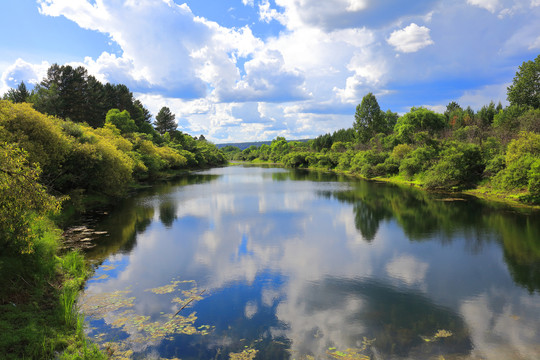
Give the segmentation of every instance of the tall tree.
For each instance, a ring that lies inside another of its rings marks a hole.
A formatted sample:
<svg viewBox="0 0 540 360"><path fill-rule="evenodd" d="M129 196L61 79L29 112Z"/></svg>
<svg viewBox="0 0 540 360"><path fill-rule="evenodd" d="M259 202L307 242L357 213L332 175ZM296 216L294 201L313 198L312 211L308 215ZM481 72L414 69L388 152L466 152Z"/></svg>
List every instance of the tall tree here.
<svg viewBox="0 0 540 360"><path fill-rule="evenodd" d="M158 113L156 117L155 126L156 131L163 135L167 132L171 132L177 128L177 125L175 121L175 116L168 107L162 107Z"/></svg>
<svg viewBox="0 0 540 360"><path fill-rule="evenodd" d="M361 143L366 143L376 134L380 132L384 132L385 124L385 115L381 110L376 98L372 93L369 93L364 96L360 104L357 106L355 116L355 121L353 125L358 135L358 138Z"/></svg>
<svg viewBox="0 0 540 360"><path fill-rule="evenodd" d="M507 88L507 98L511 105L526 105L535 108L540 108L540 55L538 55L534 61L523 62L513 80L513 84Z"/></svg>
<svg viewBox="0 0 540 360"><path fill-rule="evenodd" d="M29 93L25 84L23 80L18 86L17 89L11 89L4 95L4 99L12 101L14 103L18 103L27 102L28 98L30 97L30 93Z"/></svg>

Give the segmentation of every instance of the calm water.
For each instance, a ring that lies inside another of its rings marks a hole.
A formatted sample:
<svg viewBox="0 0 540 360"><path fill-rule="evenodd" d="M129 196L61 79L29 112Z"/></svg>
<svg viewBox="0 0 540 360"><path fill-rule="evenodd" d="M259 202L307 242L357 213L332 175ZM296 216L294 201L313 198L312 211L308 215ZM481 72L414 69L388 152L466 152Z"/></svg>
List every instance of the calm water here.
<svg viewBox="0 0 540 360"><path fill-rule="evenodd" d="M108 232L88 254L98 265L79 303L86 314L90 335L117 358L246 359L526 359L540 359L540 213L514 210L472 199L458 199L380 183L358 181L323 173L291 171L285 169L237 166L194 173L172 182L160 184L125 201L96 227Z"/></svg>

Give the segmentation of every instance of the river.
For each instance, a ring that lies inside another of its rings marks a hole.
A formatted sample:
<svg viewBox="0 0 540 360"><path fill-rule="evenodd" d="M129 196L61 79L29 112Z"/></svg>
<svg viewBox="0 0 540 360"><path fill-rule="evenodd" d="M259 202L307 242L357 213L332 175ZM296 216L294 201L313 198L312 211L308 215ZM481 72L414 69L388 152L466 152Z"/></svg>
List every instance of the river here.
<svg viewBox="0 0 540 360"><path fill-rule="evenodd" d="M540 359L540 212L509 207L462 196L433 194L407 187L358 180L332 174L267 167L232 166L187 174L173 181L162 182L123 201L96 225L96 231L106 232L86 254L96 265L95 274L88 282L78 305L85 314L88 335L116 358L215 359Z"/></svg>

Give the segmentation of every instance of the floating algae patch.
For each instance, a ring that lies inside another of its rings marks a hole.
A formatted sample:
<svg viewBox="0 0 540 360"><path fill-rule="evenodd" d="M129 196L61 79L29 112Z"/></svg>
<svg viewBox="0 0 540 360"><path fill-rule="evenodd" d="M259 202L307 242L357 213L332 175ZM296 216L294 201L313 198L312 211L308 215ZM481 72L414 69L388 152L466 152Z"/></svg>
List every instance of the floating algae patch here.
<svg viewBox="0 0 540 360"><path fill-rule="evenodd" d="M427 342L431 342L436 341L442 338L446 338L451 336L453 335L452 332L442 329L444 330L438 330L433 336L429 337L424 336L420 336L423 340Z"/></svg>
<svg viewBox="0 0 540 360"><path fill-rule="evenodd" d="M232 360L253 360L257 354L259 350L251 349L247 349L239 353L230 353L229 355L229 359Z"/></svg>
<svg viewBox="0 0 540 360"><path fill-rule="evenodd" d="M341 351L334 347L329 348L327 351L327 355L334 359L345 360L368 360L372 358L366 354L375 341L375 339L369 340L365 337L363 339L361 348L350 348L344 351Z"/></svg>
<svg viewBox="0 0 540 360"><path fill-rule="evenodd" d="M137 298L131 295L131 290L117 291L110 293L101 293L93 295L86 294L81 300L81 310L88 316L96 320L103 320L109 328L105 336L102 329L94 338L112 359L130 359L138 353L144 353L149 347L157 346L164 340L173 340L175 335L208 335L215 327L208 325L195 325L198 318L196 312L189 313L184 309L186 305L203 299L202 294L198 289L195 281L185 281L173 280L170 284L155 288L144 290L160 296L169 296L173 297L170 303L175 304L163 310L158 317L137 313L135 304ZM176 307L180 309L175 313L171 313L171 308ZM179 284L189 284L180 289Z"/></svg>
<svg viewBox="0 0 540 360"><path fill-rule="evenodd" d="M105 271L110 271L116 269L117 266L115 265L102 265L100 268L100 270Z"/></svg>
<svg viewBox="0 0 540 360"><path fill-rule="evenodd" d="M106 315L119 309L133 307L135 297L128 297L126 296L132 292L129 290L120 290L110 293L86 294L85 293L79 302L81 311L88 316L96 318L102 318Z"/></svg>
<svg viewBox="0 0 540 360"><path fill-rule="evenodd" d="M149 289L146 289L145 291L154 293L155 294L166 294L171 293L176 291L179 284L182 283L187 283L187 282L191 283L193 281L186 281L172 280L171 283L163 286Z"/></svg>

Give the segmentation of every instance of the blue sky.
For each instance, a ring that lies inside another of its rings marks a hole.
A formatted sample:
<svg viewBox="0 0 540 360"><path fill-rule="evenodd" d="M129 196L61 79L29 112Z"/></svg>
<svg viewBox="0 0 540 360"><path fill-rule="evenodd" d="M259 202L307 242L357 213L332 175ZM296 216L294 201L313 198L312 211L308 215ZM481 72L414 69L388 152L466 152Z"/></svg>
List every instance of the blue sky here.
<svg viewBox="0 0 540 360"><path fill-rule="evenodd" d="M424 106L441 112L451 100L476 109L492 101L506 103L506 89L522 62L534 59L540 52L540 0L465 0L445 1L423 0L229 0L2 0L0 4L0 94L22 81L32 85L44 78L48 67L54 63L85 67L102 82L125 83L152 113L156 114L162 106L168 106L176 115L180 130L196 135L202 134L215 143L272 139L279 135L291 139L309 138L352 125L356 106L367 92L375 93L382 109L405 113L413 106Z"/></svg>

